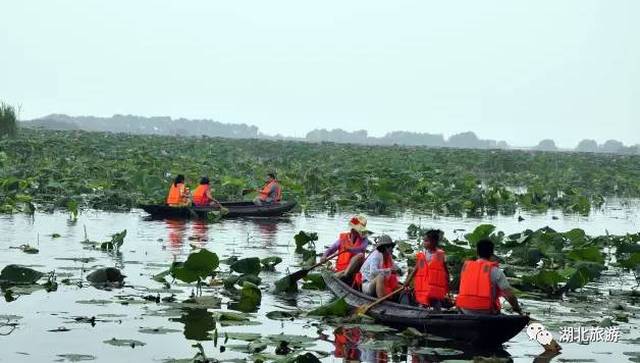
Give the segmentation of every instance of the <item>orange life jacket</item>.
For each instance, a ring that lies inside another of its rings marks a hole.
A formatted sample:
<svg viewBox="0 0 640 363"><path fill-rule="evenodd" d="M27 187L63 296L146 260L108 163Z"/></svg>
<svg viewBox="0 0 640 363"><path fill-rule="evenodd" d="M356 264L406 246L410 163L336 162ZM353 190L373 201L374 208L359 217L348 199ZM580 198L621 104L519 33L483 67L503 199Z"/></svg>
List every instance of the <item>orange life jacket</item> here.
<svg viewBox="0 0 640 363"><path fill-rule="evenodd" d="M180 183L176 185L172 183L167 197L166 202L169 205L179 205L184 203L185 201L183 195L184 188L184 184Z"/></svg>
<svg viewBox="0 0 640 363"><path fill-rule="evenodd" d="M348 266L352 257L355 256L350 252L342 252L352 248L359 248L362 244L362 238L358 237L354 243L351 243L350 232L344 232L339 235L339 248L338 252L341 253L338 255L335 267L335 271L338 272L345 270Z"/></svg>
<svg viewBox="0 0 640 363"><path fill-rule="evenodd" d="M271 182L267 183L259 193L259 199L263 201L266 201L269 196L272 186L276 186L275 187L276 192L274 197L274 201L278 202L281 201L281 190L280 186L276 180L272 180Z"/></svg>
<svg viewBox="0 0 640 363"><path fill-rule="evenodd" d="M196 188L192 194L192 198L194 206L208 206L211 201L206 194L206 193L210 188L211 187L207 184L201 184Z"/></svg>
<svg viewBox="0 0 640 363"><path fill-rule="evenodd" d="M437 249L431 256L431 260L427 262L426 256L424 252L418 252L416 260L416 270L414 282L414 293L416 301L424 305L428 305L429 299L436 300L443 300L448 292L448 280L445 263L445 254L443 250Z"/></svg>
<svg viewBox="0 0 640 363"><path fill-rule="evenodd" d="M398 277L396 273L392 273L384 278L384 287L385 295L390 293L397 289L399 285ZM393 269L394 265L392 256L390 255L383 255L383 264L382 268L387 269Z"/></svg>
<svg viewBox="0 0 640 363"><path fill-rule="evenodd" d="M464 263L461 273L459 293L456 300L456 306L459 308L473 310L488 310L498 314L500 310L499 294L496 286L495 295L493 296L491 278L491 270L497 267L499 263L481 259L469 260Z"/></svg>

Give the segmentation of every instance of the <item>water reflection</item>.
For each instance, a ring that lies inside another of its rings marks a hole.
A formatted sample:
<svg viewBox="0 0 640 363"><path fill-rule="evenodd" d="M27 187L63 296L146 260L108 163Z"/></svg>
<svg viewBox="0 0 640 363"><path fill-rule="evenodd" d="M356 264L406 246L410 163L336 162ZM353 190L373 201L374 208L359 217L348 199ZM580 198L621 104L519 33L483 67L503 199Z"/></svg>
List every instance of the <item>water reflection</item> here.
<svg viewBox="0 0 640 363"><path fill-rule="evenodd" d="M197 219L192 222L192 235L189 240L193 240L198 247L204 247L208 239L208 235L209 227L207 221L201 219Z"/></svg>
<svg viewBox="0 0 640 363"><path fill-rule="evenodd" d="M334 339L330 339L325 335L321 336L322 340L328 341L334 345L334 349L332 353L335 358L340 358L344 361L375 363L398 362L424 363L429 362L438 362L454 360L476 360L486 357L511 359L510 354L501 348L490 350L481 350L468 346L463 343L440 339L420 337L408 338L402 338L396 334L370 332L360 327L348 326L340 326L333 331ZM540 357L548 359L553 358L552 356Z"/></svg>
<svg viewBox="0 0 640 363"><path fill-rule="evenodd" d="M342 358L348 361L360 361L361 352L358 347L361 337L361 332L359 328L348 328L338 327L334 332L334 340L333 342L335 349L333 353L336 358Z"/></svg>
<svg viewBox="0 0 640 363"><path fill-rule="evenodd" d="M282 233L293 229L294 223L290 217L281 217L279 218L261 218L247 219L246 222L253 226L258 235L262 245L267 248L276 247Z"/></svg>
<svg viewBox="0 0 640 363"><path fill-rule="evenodd" d="M189 308L183 310L182 316L179 318L170 318L171 321L184 323L184 334L185 338L190 340L205 341L211 340L209 333L215 329L216 325L215 321L211 312L206 309L195 309Z"/></svg>
<svg viewBox="0 0 640 363"><path fill-rule="evenodd" d="M168 233L168 237L169 245L170 249L176 253L179 253L184 243L185 232L186 228L186 220L182 219L164 219L165 223L167 227Z"/></svg>

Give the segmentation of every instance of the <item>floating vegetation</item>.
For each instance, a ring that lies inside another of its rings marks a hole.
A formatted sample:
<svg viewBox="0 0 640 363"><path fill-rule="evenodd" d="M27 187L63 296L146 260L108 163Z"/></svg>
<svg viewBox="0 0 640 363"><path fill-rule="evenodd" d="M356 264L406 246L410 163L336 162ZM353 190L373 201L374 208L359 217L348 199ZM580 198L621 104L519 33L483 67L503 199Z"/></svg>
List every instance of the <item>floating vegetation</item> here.
<svg viewBox="0 0 640 363"><path fill-rule="evenodd" d="M132 348L141 347L147 344L145 344L145 343L137 340L129 339L119 339L113 338L109 340L105 340L104 343L107 344L120 347L128 347Z"/></svg>
<svg viewBox="0 0 640 363"><path fill-rule="evenodd" d="M34 284L41 278L46 274L24 266L11 264L4 267L0 273L0 285L27 285Z"/></svg>
<svg viewBox="0 0 640 363"><path fill-rule="evenodd" d="M127 210L143 203L156 203L163 199L174 174L185 174L189 184L195 184L204 169L222 171L211 178L211 184L220 200L240 199L244 188L261 184L261 179L267 170L277 169L286 197L298 200L302 205L326 210L353 209L382 213L400 209L431 211L440 214L513 214L520 208L541 212L554 207L572 213L586 214L602 205L607 197L640 197L640 156L572 153L552 153L510 150L474 150L368 146L323 143L275 142L263 140L238 140L114 134L76 131L52 131L24 129L12 138L0 138L1 164L6 172L0 174L0 213L31 212L35 209L45 210L64 209L74 221L80 209Z"/></svg>

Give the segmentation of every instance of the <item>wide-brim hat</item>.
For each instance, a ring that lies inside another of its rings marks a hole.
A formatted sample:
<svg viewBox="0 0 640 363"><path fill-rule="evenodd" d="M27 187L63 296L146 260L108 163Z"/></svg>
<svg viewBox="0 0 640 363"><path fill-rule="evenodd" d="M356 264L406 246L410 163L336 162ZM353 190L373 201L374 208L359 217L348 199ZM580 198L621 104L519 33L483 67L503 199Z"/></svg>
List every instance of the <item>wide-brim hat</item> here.
<svg viewBox="0 0 640 363"><path fill-rule="evenodd" d="M350 219L349 224L349 228L354 230L360 234L363 235L368 234L372 234L372 233L367 227L367 219L365 216L361 215L355 215Z"/></svg>
<svg viewBox="0 0 640 363"><path fill-rule="evenodd" d="M396 244L389 235L384 234L382 235L381 235L375 239L375 247L388 246L386 245L395 246L395 244Z"/></svg>

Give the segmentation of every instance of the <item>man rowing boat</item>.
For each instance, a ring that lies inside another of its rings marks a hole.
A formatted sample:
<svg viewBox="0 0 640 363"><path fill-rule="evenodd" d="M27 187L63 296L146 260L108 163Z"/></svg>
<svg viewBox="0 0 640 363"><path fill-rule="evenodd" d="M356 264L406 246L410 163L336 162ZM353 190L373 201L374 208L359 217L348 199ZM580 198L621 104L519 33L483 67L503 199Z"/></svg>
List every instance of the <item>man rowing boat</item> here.
<svg viewBox="0 0 640 363"><path fill-rule="evenodd" d="M483 239L478 242L476 246L478 258L475 260L467 260L464 264L461 272L459 293L456 300L456 305L464 314L499 314L501 309L499 298L501 295L509 302L515 312L522 315L522 311L519 305L517 297L513 293L506 276L496 260L494 254L494 245L492 241L488 239Z"/></svg>

